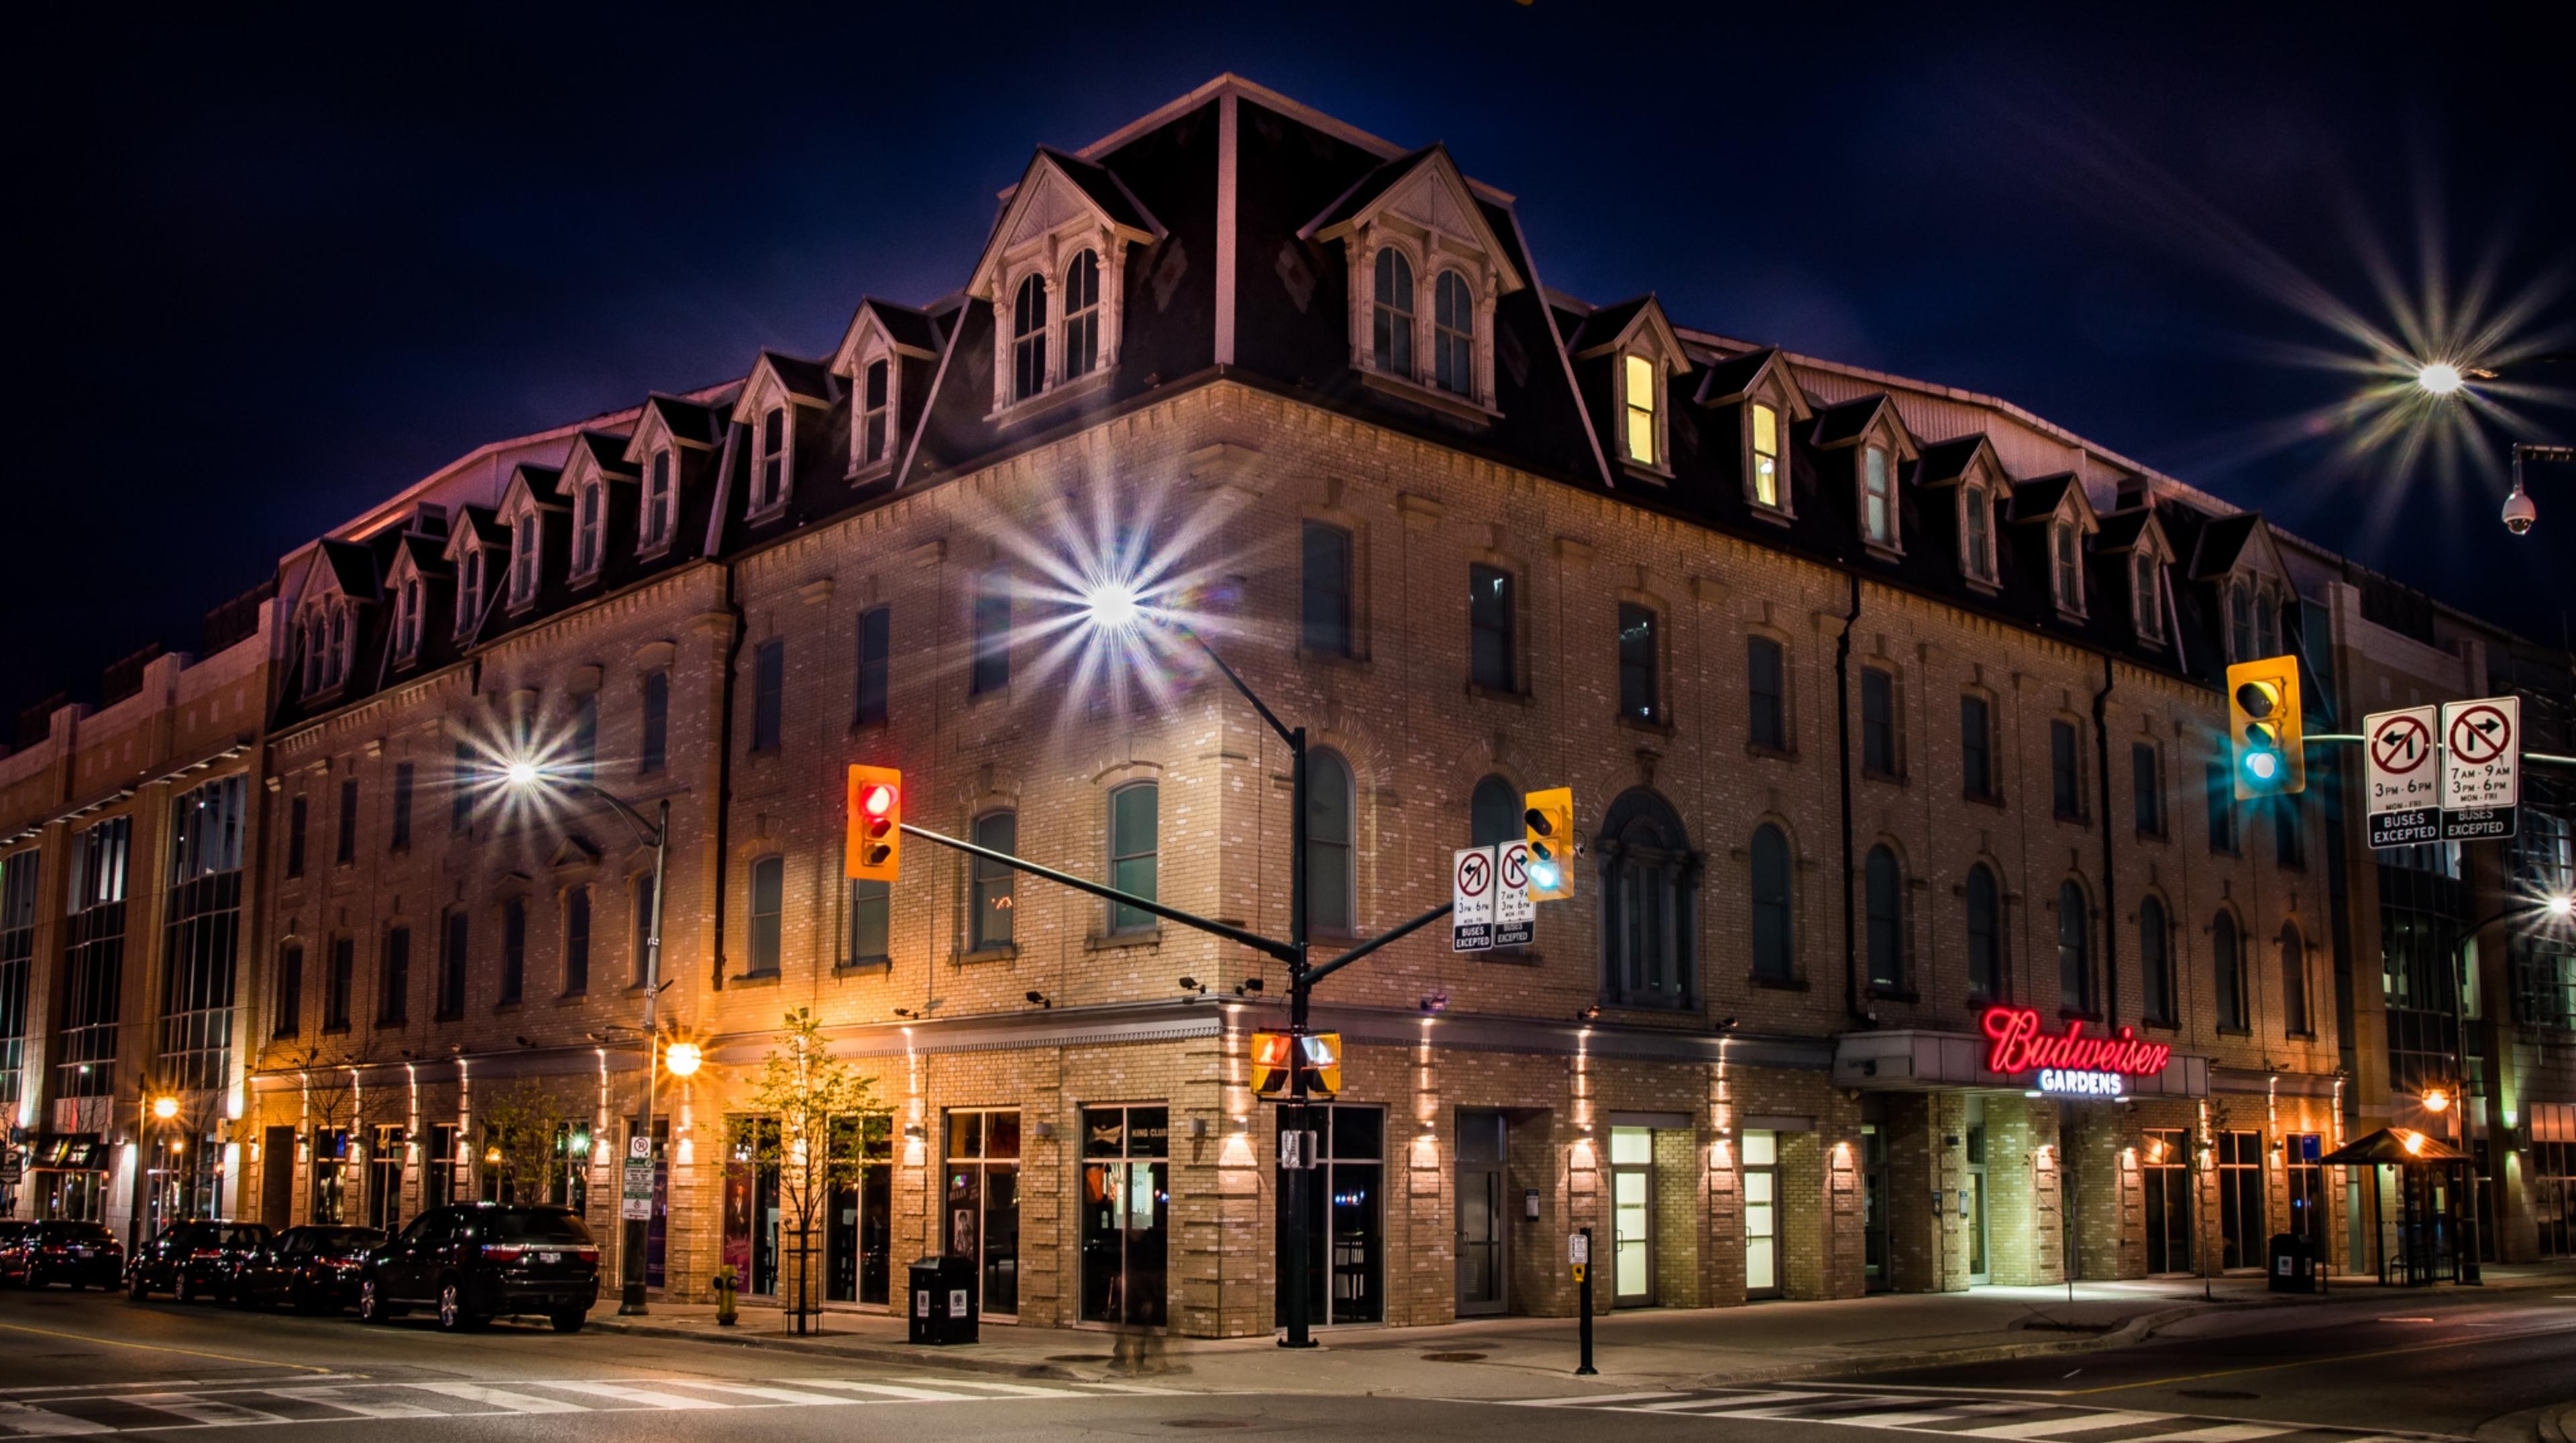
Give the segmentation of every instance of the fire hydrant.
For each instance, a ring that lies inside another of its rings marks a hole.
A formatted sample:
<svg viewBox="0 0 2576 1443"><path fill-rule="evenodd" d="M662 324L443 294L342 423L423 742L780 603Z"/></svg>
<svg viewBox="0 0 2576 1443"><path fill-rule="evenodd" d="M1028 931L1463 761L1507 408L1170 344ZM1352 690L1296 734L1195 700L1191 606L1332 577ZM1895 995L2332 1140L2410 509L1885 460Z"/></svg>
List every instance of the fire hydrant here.
<svg viewBox="0 0 2576 1443"><path fill-rule="evenodd" d="M734 1266L729 1264L718 1267L712 1279L717 1305L716 1323L720 1326L735 1326L737 1322L738 1275Z"/></svg>

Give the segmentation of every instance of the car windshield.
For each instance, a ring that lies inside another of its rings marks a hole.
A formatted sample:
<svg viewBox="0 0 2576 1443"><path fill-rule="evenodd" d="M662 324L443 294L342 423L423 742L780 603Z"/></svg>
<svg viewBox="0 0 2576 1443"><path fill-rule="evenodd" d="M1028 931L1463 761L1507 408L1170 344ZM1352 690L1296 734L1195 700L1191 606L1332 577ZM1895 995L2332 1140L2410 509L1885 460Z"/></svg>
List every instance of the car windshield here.
<svg viewBox="0 0 2576 1443"><path fill-rule="evenodd" d="M481 1220L482 1237L488 1241L510 1243L554 1243L584 1245L592 1243L592 1235L580 1219L568 1211L503 1209L485 1215Z"/></svg>

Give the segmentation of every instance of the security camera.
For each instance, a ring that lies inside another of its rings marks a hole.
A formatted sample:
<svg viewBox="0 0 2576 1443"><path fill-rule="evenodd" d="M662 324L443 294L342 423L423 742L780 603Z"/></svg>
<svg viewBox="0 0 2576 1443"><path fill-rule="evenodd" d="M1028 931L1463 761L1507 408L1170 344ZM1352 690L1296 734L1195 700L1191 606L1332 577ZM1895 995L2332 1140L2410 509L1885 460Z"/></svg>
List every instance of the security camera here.
<svg viewBox="0 0 2576 1443"><path fill-rule="evenodd" d="M2505 501L2501 514L2502 523L2510 533L2517 536L2525 534L2531 530L2536 520L2536 506L2518 483Z"/></svg>

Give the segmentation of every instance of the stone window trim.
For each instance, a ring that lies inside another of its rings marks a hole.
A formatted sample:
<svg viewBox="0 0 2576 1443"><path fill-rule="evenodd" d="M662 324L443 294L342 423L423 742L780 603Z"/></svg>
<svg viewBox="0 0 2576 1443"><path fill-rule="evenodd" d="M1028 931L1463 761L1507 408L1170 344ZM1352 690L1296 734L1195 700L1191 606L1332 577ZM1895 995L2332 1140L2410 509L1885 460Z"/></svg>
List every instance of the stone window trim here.
<svg viewBox="0 0 2576 1443"><path fill-rule="evenodd" d="M398 553L390 575L387 591L393 606L390 650L397 665L418 659L425 638L428 591L426 582L407 549Z"/></svg>
<svg viewBox="0 0 2576 1443"><path fill-rule="evenodd" d="M578 587L596 583L602 574L606 556L606 534L607 495L603 481L594 480L576 484L569 492L572 532L567 576L568 584ZM585 505L589 506L590 524L586 531L582 520Z"/></svg>
<svg viewBox="0 0 2576 1443"><path fill-rule="evenodd" d="M990 243L965 293L991 307L994 331L993 393L985 420L1005 427L1053 408L1057 403L1104 386L1120 360L1130 249L1154 244L1162 238L1159 225L1146 218L1151 230L1114 220L1043 151L1012 193ZM1079 253L1093 250L1098 265L1097 348L1093 370L1069 381L1065 375L1065 279ZM1038 276L1046 306L1043 331L1046 352L1038 387L1026 397L1013 396L1013 305L1024 280Z"/></svg>
<svg viewBox="0 0 2576 1443"><path fill-rule="evenodd" d="M1671 381L1691 371L1692 363L1658 302L1649 300L1619 333L1583 350L1573 358L1580 363L1606 358L1611 368L1611 423L1605 440L1608 453L1624 473L1656 484L1672 481L1671 413L1681 399ZM1651 399L1651 456L1641 459L1635 455L1629 435L1633 362L1642 362L1653 374L1658 387Z"/></svg>
<svg viewBox="0 0 2576 1443"><path fill-rule="evenodd" d="M639 503L636 557L650 561L668 555L677 544L684 486L690 453L713 453L714 447L702 438L677 436L670 430L658 405L647 402L625 450L624 460L637 467L645 497L649 502L653 460L657 452L669 455L668 515L658 534L645 529L643 507Z"/></svg>
<svg viewBox="0 0 2576 1443"><path fill-rule="evenodd" d="M802 393L786 383L765 351L752 369L731 412L732 421L748 428L749 465L745 473L745 521L753 523L766 522L784 513L794 498L798 474L798 460L805 412L820 414L829 410L830 398ZM776 495L764 499L761 494L762 472L769 458L766 432L772 415L779 417L779 485Z"/></svg>
<svg viewBox="0 0 2576 1443"><path fill-rule="evenodd" d="M546 508L531 497L521 497L502 519L510 531L511 540L504 569L504 609L511 615L522 615L533 609L542 591Z"/></svg>
<svg viewBox="0 0 2576 1443"><path fill-rule="evenodd" d="M889 340L873 343L854 361L849 380L851 431L846 479L853 483L878 479L893 472L902 449L901 420L903 402L902 360ZM869 389L872 374L879 365L885 367L885 394L881 405L874 404ZM881 452L874 458L867 457L868 435L872 422L882 430Z"/></svg>
<svg viewBox="0 0 2576 1443"><path fill-rule="evenodd" d="M1902 509L1908 469L1921 459L1918 447L1896 416L1892 402L1882 401L1873 417L1856 436L1823 445L1822 450L1850 450L1852 457L1852 496L1859 539L1868 553L1886 560L1903 556ZM1868 457L1874 450L1885 455L1887 522L1887 537L1883 540L1870 536L1867 523L1869 475Z"/></svg>
<svg viewBox="0 0 2576 1443"><path fill-rule="evenodd" d="M1535 701L1531 655L1533 611L1532 586L1533 574L1525 560L1487 547L1470 547L1467 558L1470 568L1483 567L1502 574L1506 578L1509 597L1507 664L1512 684L1509 688L1494 688L1474 682L1472 576L1468 633L1470 638L1466 690L1471 697L1529 704Z"/></svg>
<svg viewBox="0 0 2576 1443"><path fill-rule="evenodd" d="M1791 453L1792 428L1813 420L1813 411L1802 389L1791 379L1778 352L1765 359L1739 392L1726 395L1704 394L1696 398L1702 406L1734 406L1738 419L1739 459L1742 498L1750 515L1782 525L1795 518ZM1758 495L1756 406L1767 408L1773 417L1772 435L1776 500L1766 503Z"/></svg>
<svg viewBox="0 0 2576 1443"><path fill-rule="evenodd" d="M1366 227L1352 239L1352 363L1365 384L1475 422L1499 419L1494 390L1494 313L1502 282L1493 262L1470 243L1446 235L1406 234L1382 223ZM1376 261L1380 251L1393 250L1405 258L1412 284L1410 371L1402 374L1381 369L1373 345ZM1465 393L1447 391L1435 383L1437 311L1436 293L1441 276L1453 273L1465 282L1472 304L1472 379Z"/></svg>

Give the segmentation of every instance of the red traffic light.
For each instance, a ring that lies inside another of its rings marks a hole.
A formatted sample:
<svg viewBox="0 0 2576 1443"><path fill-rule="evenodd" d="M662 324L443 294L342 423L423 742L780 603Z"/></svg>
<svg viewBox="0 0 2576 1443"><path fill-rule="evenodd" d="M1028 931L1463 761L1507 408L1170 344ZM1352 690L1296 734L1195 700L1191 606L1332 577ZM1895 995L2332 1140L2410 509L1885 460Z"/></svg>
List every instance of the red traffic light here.
<svg viewBox="0 0 2576 1443"><path fill-rule="evenodd" d="M882 818L893 810L896 799L895 787L883 784L870 784L862 790L861 809L871 817Z"/></svg>
<svg viewBox="0 0 2576 1443"><path fill-rule="evenodd" d="M891 883L899 876L899 852L901 819L900 772L892 768L852 766L848 780L848 829L845 872L850 878Z"/></svg>

